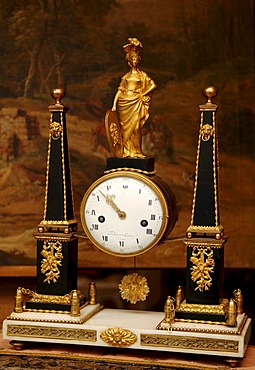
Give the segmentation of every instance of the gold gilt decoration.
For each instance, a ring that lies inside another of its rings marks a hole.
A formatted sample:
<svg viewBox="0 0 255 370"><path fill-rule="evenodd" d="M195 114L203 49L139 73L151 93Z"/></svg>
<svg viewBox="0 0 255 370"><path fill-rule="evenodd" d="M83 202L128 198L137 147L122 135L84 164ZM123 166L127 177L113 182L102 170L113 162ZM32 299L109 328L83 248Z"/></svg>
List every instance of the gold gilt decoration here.
<svg viewBox="0 0 255 370"><path fill-rule="evenodd" d="M31 300L31 301L36 302L53 303L60 304L70 304L71 300L71 293L63 296L51 295L39 294L29 289L23 288L19 287L21 288L17 288L25 295L28 295L32 297Z"/></svg>
<svg viewBox="0 0 255 370"><path fill-rule="evenodd" d="M70 220L42 220L38 226L38 232L40 233L44 233L45 229L58 228L56 229L63 230L65 235L64 236L60 236L57 238L65 238L67 241L67 237L66 234L67 234L71 231L77 231L77 221L74 219ZM38 239L40 239L40 236L35 234L34 236ZM52 237L48 236L46 237L49 239ZM69 240L70 238L72 236L69 236ZM43 237L45 238L45 234Z"/></svg>
<svg viewBox="0 0 255 370"><path fill-rule="evenodd" d="M243 313L243 297L242 293L240 289L235 289L233 293L234 293L234 298L236 302L237 306L237 314L239 315Z"/></svg>
<svg viewBox="0 0 255 370"><path fill-rule="evenodd" d="M214 129L213 126L207 123L205 124L201 127L201 137L203 141L208 141L213 134L214 133Z"/></svg>
<svg viewBox="0 0 255 370"><path fill-rule="evenodd" d="M112 140L113 146L115 146L120 143L120 134L118 130L118 128L115 122L111 122L109 128Z"/></svg>
<svg viewBox="0 0 255 370"><path fill-rule="evenodd" d="M128 171L132 172L141 173L147 175L152 175L156 174L156 171L148 171L134 168L122 167L123 168L118 168L104 171L105 174L121 171Z"/></svg>
<svg viewBox="0 0 255 370"><path fill-rule="evenodd" d="M144 301L146 298L150 290L147 284L147 279L143 276L136 274L138 273L132 273L134 274L125 275L121 281L119 285L119 289L121 294L122 299L129 301L133 304L135 304L139 301Z"/></svg>
<svg viewBox="0 0 255 370"><path fill-rule="evenodd" d="M180 311L187 312L196 312L215 314L223 314L227 311L228 305L228 299L222 299L221 303L219 305L203 304L186 303L186 300L183 301L180 306L178 310Z"/></svg>
<svg viewBox="0 0 255 370"><path fill-rule="evenodd" d="M20 287L18 288L17 289L15 299L15 303L14 312L17 313L22 313L23 311L23 297L22 288Z"/></svg>
<svg viewBox="0 0 255 370"><path fill-rule="evenodd" d="M237 325L237 306L236 302L232 297L229 302L228 308L227 312L226 325L232 327L236 327Z"/></svg>
<svg viewBox="0 0 255 370"><path fill-rule="evenodd" d="M90 282L89 285L89 289L88 293L89 299L89 304L91 305L95 305L97 302L97 293L96 284L94 282Z"/></svg>
<svg viewBox="0 0 255 370"><path fill-rule="evenodd" d="M96 330L83 329L59 328L49 327L45 326L23 325L7 325L7 336L19 336L31 338L38 338L61 339L76 340L83 341L96 342Z"/></svg>
<svg viewBox="0 0 255 370"><path fill-rule="evenodd" d="M60 123L55 121L54 121L50 123L50 130L52 139L57 140L59 139L62 131L62 127Z"/></svg>
<svg viewBox="0 0 255 370"><path fill-rule="evenodd" d="M141 58L140 53L143 47L141 42L136 38L128 38L128 43L122 47L126 54L126 59L131 70L122 77L113 101L111 111L114 112L118 111L120 119L121 132L123 147L122 152L118 153L120 157L143 158L146 156L142 153L142 136L141 132L144 125L149 116L149 110L151 94L155 89L156 85L152 79L143 71L137 68Z"/></svg>
<svg viewBox="0 0 255 370"><path fill-rule="evenodd" d="M177 288L176 295L176 299L175 297L176 303L175 302L176 309L180 309L179 308L184 299L184 295L182 286L178 286Z"/></svg>
<svg viewBox="0 0 255 370"><path fill-rule="evenodd" d="M41 266L41 271L43 275L44 273L46 277L44 281L44 282L48 282L50 284L51 282L56 283L60 276L60 272L59 268L62 264L63 255L62 252L62 243L59 241L53 241L45 240L43 246L43 250L42 248L41 254L44 258L42 259Z"/></svg>
<svg viewBox="0 0 255 370"><path fill-rule="evenodd" d="M194 247L192 253L190 260L193 264L191 268L191 278L193 282L196 282L197 286L194 291L198 290L202 292L205 290L209 290L212 284L212 279L211 275L214 271L215 262L213 258L213 250L209 247L206 248L202 247Z"/></svg>
<svg viewBox="0 0 255 370"><path fill-rule="evenodd" d="M80 316L80 292L77 290L73 290L71 293L71 306L70 315L74 317L79 316Z"/></svg>
<svg viewBox="0 0 255 370"><path fill-rule="evenodd" d="M145 334L141 334L141 346L162 347L188 349L196 350L197 351L206 350L222 352L227 352L238 353L238 341L234 340L221 339L209 338L198 338L181 336Z"/></svg>
<svg viewBox="0 0 255 370"><path fill-rule="evenodd" d="M169 296L168 295L166 302L165 301L164 312L164 322L170 324L174 323L174 313L175 309L174 305L175 299L173 297Z"/></svg>
<svg viewBox="0 0 255 370"><path fill-rule="evenodd" d="M57 227L66 226L73 225L71 224L77 223L77 221L73 219L71 220L43 220L39 223L41 224L39 225L48 226L56 225Z"/></svg>
<svg viewBox="0 0 255 370"><path fill-rule="evenodd" d="M122 157L123 151L123 145L121 131L120 123L119 122L115 111L108 110L105 117L105 126L106 134L109 146L111 150L116 157Z"/></svg>
<svg viewBox="0 0 255 370"><path fill-rule="evenodd" d="M116 327L118 328L110 328L101 333L100 338L106 343L110 345L118 348L123 347L127 347L135 343L137 339L137 336L132 332L128 330L120 328Z"/></svg>

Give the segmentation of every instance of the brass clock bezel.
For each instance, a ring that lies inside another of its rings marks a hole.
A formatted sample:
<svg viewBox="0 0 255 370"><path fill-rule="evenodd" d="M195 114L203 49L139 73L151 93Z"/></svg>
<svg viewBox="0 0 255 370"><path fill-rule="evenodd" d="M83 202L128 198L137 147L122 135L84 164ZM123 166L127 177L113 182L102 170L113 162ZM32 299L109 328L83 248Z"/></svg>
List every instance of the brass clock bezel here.
<svg viewBox="0 0 255 370"><path fill-rule="evenodd" d="M81 203L80 211L81 223L84 231L89 240L98 248L102 251L114 256L123 257L132 257L140 255L152 249L155 245L159 243L164 236L167 229L169 218L169 206L163 192L158 185L153 182L153 179L143 174L137 172L125 171L124 170L106 174L98 179L89 187L85 193ZM89 196L96 187L105 181L118 177L131 177L143 182L152 189L159 199L162 209L163 215L162 220L162 224L157 236L155 238L150 244L141 251L130 253L119 253L110 251L104 246L97 242L91 234L86 224L85 219L85 205Z"/></svg>

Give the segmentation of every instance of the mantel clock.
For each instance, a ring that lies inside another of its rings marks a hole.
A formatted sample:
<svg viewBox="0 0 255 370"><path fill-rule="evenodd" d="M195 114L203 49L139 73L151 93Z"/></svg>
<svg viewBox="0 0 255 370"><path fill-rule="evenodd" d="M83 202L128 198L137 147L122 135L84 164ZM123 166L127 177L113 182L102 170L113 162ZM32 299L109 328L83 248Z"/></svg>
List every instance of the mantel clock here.
<svg viewBox="0 0 255 370"><path fill-rule="evenodd" d="M162 312L154 312L138 310L104 308L97 300L95 282L89 282L88 297L83 296L77 287L78 251L78 237L86 237L101 251L120 257L132 257L136 268L135 257L148 251L165 239L165 243L173 242L167 237L173 229L178 219L178 204L173 190L155 171L153 157L146 157L142 150L142 128L147 119L152 91L156 88L154 81L144 72L138 69L142 44L137 38L130 38L124 48L130 71L122 77L111 108L105 115L105 127L109 145L114 156L108 158L105 173L86 190L80 207L81 221L85 233L77 233L77 223L74 218L72 187L66 125L66 113L68 108L60 103L65 91L55 88L51 93L56 103L49 106L50 122L43 220L39 224L35 237L37 241L37 281L36 292L19 287L16 294L14 312L3 322L3 338L9 340L19 350L26 341L67 344L137 349L208 355L217 355L237 359L243 359L251 333L251 321L243 311L243 299L241 290L236 288L231 299L223 299L224 246L226 241L223 227L220 221L218 183L219 164L216 119L217 105L211 101L217 94L216 87L210 86L203 91L207 102L199 106L200 112L199 130L191 222L183 241L186 246L187 269L186 294L179 285L174 298L168 294ZM122 298L133 304L145 300L149 292L146 278L136 272L123 276L119 289ZM24 303L26 294L32 298Z"/></svg>

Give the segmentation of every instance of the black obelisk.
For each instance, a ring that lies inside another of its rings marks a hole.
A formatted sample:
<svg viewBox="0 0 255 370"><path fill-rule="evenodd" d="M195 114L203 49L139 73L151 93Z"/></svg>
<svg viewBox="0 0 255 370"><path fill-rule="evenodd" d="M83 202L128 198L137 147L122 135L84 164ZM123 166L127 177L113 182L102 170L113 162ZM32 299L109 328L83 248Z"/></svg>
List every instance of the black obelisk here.
<svg viewBox="0 0 255 370"><path fill-rule="evenodd" d="M77 223L74 219L73 198L69 158L66 122L66 113L69 109L60 102L64 95L63 89L53 89L51 95L55 100L55 104L49 105L50 119L49 136L47 160L44 211L43 219L38 226L38 231L35 235L37 242L37 276L36 297L26 303L26 308L35 310L52 311L70 311L70 292L77 289L78 244L78 239L74 236L74 232L77 231Z"/></svg>
<svg viewBox="0 0 255 370"><path fill-rule="evenodd" d="M192 210L191 223L187 230L187 238L184 242L187 247L187 267L186 290L186 300L176 309L176 318L178 319L202 322L225 322L225 319L228 301L221 298L223 293L224 247L225 242L223 226L220 223L219 196L219 190L218 181L219 173L218 140L216 122L216 117L217 105L212 103L212 99L217 95L217 89L211 86L202 91L207 100L205 104L199 106L200 110L200 121L197 154L195 180Z"/></svg>

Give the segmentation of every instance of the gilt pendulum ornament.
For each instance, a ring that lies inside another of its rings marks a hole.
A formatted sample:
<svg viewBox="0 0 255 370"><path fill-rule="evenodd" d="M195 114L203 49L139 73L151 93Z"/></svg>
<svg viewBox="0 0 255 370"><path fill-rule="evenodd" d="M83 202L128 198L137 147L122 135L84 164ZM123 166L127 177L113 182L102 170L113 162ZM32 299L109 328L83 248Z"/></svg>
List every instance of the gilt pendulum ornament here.
<svg viewBox="0 0 255 370"><path fill-rule="evenodd" d="M139 301L145 301L150 290L147 283L147 279L143 276L136 274L138 273L132 273L134 274L129 274L124 276L121 281L119 285L119 289L121 294L122 299L125 300L129 301L131 304L135 304Z"/></svg>

